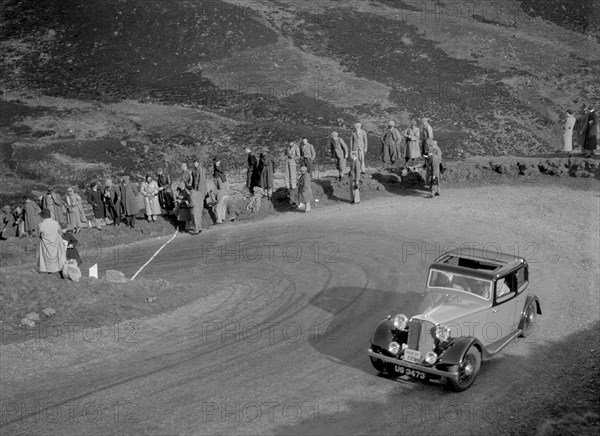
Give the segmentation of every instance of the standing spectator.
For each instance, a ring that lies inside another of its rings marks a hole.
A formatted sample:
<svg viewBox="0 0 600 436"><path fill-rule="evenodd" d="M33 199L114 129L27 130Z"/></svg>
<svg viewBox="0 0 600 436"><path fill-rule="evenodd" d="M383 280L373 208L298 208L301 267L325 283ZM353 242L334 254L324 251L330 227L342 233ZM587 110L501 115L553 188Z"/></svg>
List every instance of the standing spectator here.
<svg viewBox="0 0 600 436"><path fill-rule="evenodd" d="M92 206L94 215L94 222L97 229L101 231L101 222L105 217L104 209L103 196L102 192L99 190L97 181L90 184L90 190L87 195L87 202Z"/></svg>
<svg viewBox="0 0 600 436"><path fill-rule="evenodd" d="M13 214L15 221L15 225L17 228L17 237L22 238L26 236L26 232L24 230L24 221L23 214L24 212L22 207L18 206L16 206L13 212Z"/></svg>
<svg viewBox="0 0 600 436"><path fill-rule="evenodd" d="M69 187L66 192L65 203L67 211L67 220L68 224L72 226L76 234L85 226L87 220L85 214L83 210L83 203L80 195L75 192L73 187Z"/></svg>
<svg viewBox="0 0 600 436"><path fill-rule="evenodd" d="M420 132L421 147L421 151L422 155L426 155L428 152L428 148L430 148L428 145L430 141L434 140L432 127L430 126L428 118L421 118L422 128Z"/></svg>
<svg viewBox="0 0 600 436"><path fill-rule="evenodd" d="M357 122L354 126L356 130L352 133L350 141L350 151L357 151L357 158L360 164L361 172L363 175L366 171L365 160L365 156L367 152L368 146L368 140L367 133L362 128L362 124Z"/></svg>
<svg viewBox="0 0 600 436"><path fill-rule="evenodd" d="M123 194L122 199L123 211L125 218L126 225L130 226L130 228L135 228L135 216L139 213L139 209L137 203L136 197L138 194L138 188L136 183L130 181L129 176L125 175L122 178L122 192Z"/></svg>
<svg viewBox="0 0 600 436"><path fill-rule="evenodd" d="M578 136L581 142L581 147L584 157L591 157L596 149L597 147L598 136L600 136L600 127L598 114L592 106L588 106L584 115L578 118L576 126L579 132Z"/></svg>
<svg viewBox="0 0 600 436"><path fill-rule="evenodd" d="M358 159L358 153L355 151L351 151L351 161L350 165L349 178L351 197L351 203L356 204L360 203L360 194L361 172L361 168L360 163Z"/></svg>
<svg viewBox="0 0 600 436"><path fill-rule="evenodd" d="M346 168L346 160L348 157L348 148L346 144L343 139L339 137L337 132L331 132L330 147L332 156L336 161L336 167L339 173L338 180L341 181L344 172Z"/></svg>
<svg viewBox="0 0 600 436"><path fill-rule="evenodd" d="M200 191L206 193L206 169L203 162L198 159L194 162L194 169L192 173L192 181L191 186L186 183L185 188L189 190L194 189L192 190Z"/></svg>
<svg viewBox="0 0 600 436"><path fill-rule="evenodd" d="M217 190L224 188L227 181L226 178L226 172L225 165L221 161L220 157L213 157L213 180Z"/></svg>
<svg viewBox="0 0 600 436"><path fill-rule="evenodd" d="M301 158L301 153L299 148L296 142L289 142L286 148L285 156L285 161L284 176L287 189L295 189L297 180L297 160Z"/></svg>
<svg viewBox="0 0 600 436"><path fill-rule="evenodd" d="M314 146L310 143L308 141L306 137L303 137L301 142L300 149L300 154L303 159L303 163L307 168L307 172L312 175L312 165L316 157L316 152Z"/></svg>
<svg viewBox="0 0 600 436"><path fill-rule="evenodd" d="M387 129L382 138L382 158L384 166L383 170L394 165L397 160L401 161L403 166L403 157L400 152L400 144L402 140L400 133L395 127L394 121L389 121Z"/></svg>
<svg viewBox="0 0 600 436"><path fill-rule="evenodd" d="M160 191L157 183L153 180L151 175L148 174L142 184L140 191L144 198L145 207L146 211L146 215L148 222L156 222L157 216L161 214L160 205L158 199L158 195Z"/></svg>
<svg viewBox="0 0 600 436"><path fill-rule="evenodd" d="M40 214L41 210L37 204L26 196L22 196L23 204L24 230L31 238L38 229L38 225L40 221Z"/></svg>
<svg viewBox="0 0 600 436"><path fill-rule="evenodd" d="M250 148L246 148L245 151L247 154L247 173L246 186L249 190L252 195L254 192L254 187L259 185L260 181L260 175L258 169L258 160L257 158Z"/></svg>
<svg viewBox="0 0 600 436"><path fill-rule="evenodd" d="M64 211L64 205L62 200L59 194L58 194L51 185L48 189L46 194L42 197L41 206L42 209L49 209L51 213L53 219L57 221L62 227L66 222Z"/></svg>
<svg viewBox="0 0 600 436"><path fill-rule="evenodd" d="M440 165L442 161L442 152L438 146L437 141L432 141L431 144L432 148L432 152L428 160L428 162L431 167L430 171L431 177L430 183L432 196L440 196L440 182L441 180Z"/></svg>
<svg viewBox="0 0 600 436"><path fill-rule="evenodd" d="M573 110L566 110L566 118L565 123L563 127L563 152L571 153L573 149L573 138L574 128L577 120L573 115Z"/></svg>
<svg viewBox="0 0 600 436"><path fill-rule="evenodd" d="M192 171L189 170L187 164L185 163L181 163L181 176L180 181L185 184L183 185L188 189L192 189L188 187L191 187L193 184L193 178ZM195 165L199 164L199 161L195 161Z"/></svg>
<svg viewBox="0 0 600 436"><path fill-rule="evenodd" d="M408 161L413 161L418 158L421 157L421 153L419 143L420 133L418 128L416 124L416 120L412 120L409 128L405 129L404 136L406 138L407 146L407 157Z"/></svg>
<svg viewBox="0 0 600 436"><path fill-rule="evenodd" d="M204 202L206 195L206 191L202 189L199 190L195 189L190 192L189 197L189 201L188 206L191 207L191 219L189 228L189 232L193 234L199 234L202 230L202 218L204 206Z"/></svg>
<svg viewBox="0 0 600 436"><path fill-rule="evenodd" d="M5 240L11 237L16 236L17 232L17 227L15 224L15 218L12 212L11 206L6 205L2 208L2 212L0 215L0 239Z"/></svg>
<svg viewBox="0 0 600 436"><path fill-rule="evenodd" d="M39 262L39 266L40 272L53 273L60 273L66 263L66 246L62 239L62 230L60 224L51 217L51 213L49 209L43 209L40 215L42 219L38 226L38 233L40 237Z"/></svg>
<svg viewBox="0 0 600 436"><path fill-rule="evenodd" d="M107 179L103 194L103 198L105 206L105 214L107 218L107 224L113 224L113 228L119 225L119 216L117 210L116 205L119 201L119 195L117 190L113 184L112 179Z"/></svg>
<svg viewBox="0 0 600 436"><path fill-rule="evenodd" d="M162 168L159 168L157 172L157 184L160 189L158 198L161 208L168 212L169 212L174 208L173 199L171 188L171 180L169 175L164 173Z"/></svg>
<svg viewBox="0 0 600 436"><path fill-rule="evenodd" d="M222 189L218 189L209 191L209 202L213 209L213 213L215 214L217 224L223 223L226 219L227 211L228 195L226 191Z"/></svg>
<svg viewBox="0 0 600 436"><path fill-rule="evenodd" d="M265 148L260 156L259 168L260 174L260 187L266 192L267 198L271 198L273 190L274 174L274 162L268 148Z"/></svg>
<svg viewBox="0 0 600 436"><path fill-rule="evenodd" d="M72 225L68 225L62 237L67 242L66 255L66 260L75 260L78 266L82 264L83 262L77 248L79 242L74 234L75 230Z"/></svg>
<svg viewBox="0 0 600 436"><path fill-rule="evenodd" d="M176 194L174 199L175 203L174 213L178 222L179 230L181 232L186 232L191 229L192 221L192 210L193 204L190 195L190 193L181 182L180 184L176 189Z"/></svg>
<svg viewBox="0 0 600 436"><path fill-rule="evenodd" d="M312 182L310 173L308 173L307 167L304 166L300 168L300 177L298 181L298 198L299 202L298 209L304 209L305 213L310 212L311 208L311 201L314 200L312 188Z"/></svg>

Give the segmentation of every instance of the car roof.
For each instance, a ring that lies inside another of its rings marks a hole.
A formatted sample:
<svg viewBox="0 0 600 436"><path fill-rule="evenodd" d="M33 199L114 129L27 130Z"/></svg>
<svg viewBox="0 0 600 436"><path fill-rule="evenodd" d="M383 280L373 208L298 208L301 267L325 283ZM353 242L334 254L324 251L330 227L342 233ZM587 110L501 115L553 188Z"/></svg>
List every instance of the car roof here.
<svg viewBox="0 0 600 436"><path fill-rule="evenodd" d="M468 247L461 249L456 249L439 256L430 267L442 271L453 273L462 274L473 277L490 280L500 277L510 272L518 267L522 264L528 264L524 258L495 251L490 251ZM473 262L477 265L483 265L481 269L476 266L471 267L467 266L460 266L447 263L455 258L457 262L462 259Z"/></svg>

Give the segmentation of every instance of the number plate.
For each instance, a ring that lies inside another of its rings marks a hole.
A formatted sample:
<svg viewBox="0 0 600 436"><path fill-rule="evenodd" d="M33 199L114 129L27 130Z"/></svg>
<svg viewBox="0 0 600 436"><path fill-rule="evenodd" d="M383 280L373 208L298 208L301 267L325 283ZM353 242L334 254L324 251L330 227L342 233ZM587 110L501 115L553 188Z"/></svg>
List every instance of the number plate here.
<svg viewBox="0 0 600 436"><path fill-rule="evenodd" d="M408 368L405 368L399 365L395 365L394 369L397 374L402 375L409 376L409 377L421 380L425 380L427 376L426 373Z"/></svg>
<svg viewBox="0 0 600 436"><path fill-rule="evenodd" d="M408 348L404 350L404 352L403 359L409 362L416 363L421 363L422 360L420 351L409 349Z"/></svg>

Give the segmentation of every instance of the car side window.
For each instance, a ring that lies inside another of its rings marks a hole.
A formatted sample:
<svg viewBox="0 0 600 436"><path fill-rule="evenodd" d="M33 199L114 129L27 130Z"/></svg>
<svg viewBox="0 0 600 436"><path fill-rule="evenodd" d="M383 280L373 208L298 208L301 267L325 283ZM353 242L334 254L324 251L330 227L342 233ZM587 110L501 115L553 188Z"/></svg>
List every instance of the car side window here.
<svg viewBox="0 0 600 436"><path fill-rule="evenodd" d="M496 297L497 299L509 293L510 293L510 289L507 283L506 282L506 278L502 278L497 281L496 286Z"/></svg>
<svg viewBox="0 0 600 436"><path fill-rule="evenodd" d="M524 266L521 268L515 273L517 290L519 293L523 291L526 287L528 283L528 271L527 266Z"/></svg>

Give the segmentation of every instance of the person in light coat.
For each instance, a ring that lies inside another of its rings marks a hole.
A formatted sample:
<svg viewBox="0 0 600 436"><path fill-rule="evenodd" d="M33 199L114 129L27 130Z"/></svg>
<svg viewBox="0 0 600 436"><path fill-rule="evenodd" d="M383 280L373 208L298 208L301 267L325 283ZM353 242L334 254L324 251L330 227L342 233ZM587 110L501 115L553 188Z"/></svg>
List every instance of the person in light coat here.
<svg viewBox="0 0 600 436"><path fill-rule="evenodd" d="M144 198L145 209L148 222L155 222L159 214L160 216L161 210L158 195L160 191L157 182L153 180L151 175L146 175L146 179L142 184L140 191Z"/></svg>
<svg viewBox="0 0 600 436"><path fill-rule="evenodd" d="M300 167L300 176L298 182L298 198L299 202L298 209L304 209L305 212L310 212L311 208L311 203L314 199L312 188L312 179L310 174L306 166Z"/></svg>
<svg viewBox="0 0 600 436"><path fill-rule="evenodd" d="M40 214L42 220L38 225L38 233L40 238L39 259L39 271L42 273L60 273L66 263L66 246L61 235L63 232L59 223L55 220L51 218L51 213L49 209L44 209Z"/></svg>
<svg viewBox="0 0 600 436"><path fill-rule="evenodd" d="M440 165L442 161L442 153L438 145L437 141L431 141L431 154L428 161L431 166L430 170L431 176L431 181L430 181L432 197L440 195L440 188L441 178Z"/></svg>
<svg viewBox="0 0 600 436"><path fill-rule="evenodd" d="M419 142L420 136L420 132L417 126L416 120L412 120L410 127L405 130L404 135L406 139L407 145L407 160L413 160L421 157L421 152Z"/></svg>
<svg viewBox="0 0 600 436"><path fill-rule="evenodd" d="M297 181L297 161L301 158L301 154L299 146L296 142L289 142L286 147L285 156L285 166L284 170L285 172L284 176L287 189L295 189Z"/></svg>
<svg viewBox="0 0 600 436"><path fill-rule="evenodd" d="M73 187L69 187L66 191L65 199L64 203L67 211L67 220L68 224L72 226L74 230L74 233L78 233L87 223L87 219L83 210L83 204L81 196L75 192Z"/></svg>
<svg viewBox="0 0 600 436"><path fill-rule="evenodd" d="M352 134L350 140L350 151L356 151L358 160L360 164L362 175L366 172L365 160L365 156L367 152L368 146L368 140L367 133L362 128L362 124L357 122L354 126L355 130Z"/></svg>
<svg viewBox="0 0 600 436"><path fill-rule="evenodd" d="M566 110L566 118L565 123L563 127L563 152L571 153L573 149L573 138L574 130L576 122L576 118L573 115L573 110Z"/></svg>

